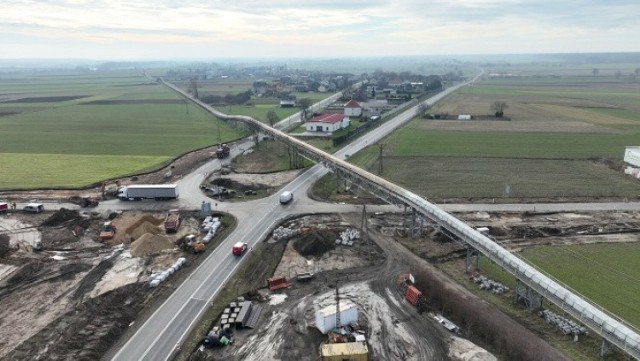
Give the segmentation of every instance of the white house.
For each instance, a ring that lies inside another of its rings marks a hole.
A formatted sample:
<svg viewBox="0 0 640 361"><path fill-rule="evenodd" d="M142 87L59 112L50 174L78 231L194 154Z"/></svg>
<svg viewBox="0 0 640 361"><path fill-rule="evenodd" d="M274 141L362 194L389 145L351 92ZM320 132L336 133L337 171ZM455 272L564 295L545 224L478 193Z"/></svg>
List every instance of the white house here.
<svg viewBox="0 0 640 361"><path fill-rule="evenodd" d="M309 132L318 132L331 133L340 129L346 128L350 125L350 121L349 117L343 114L325 114L318 116L311 119L304 124L305 128Z"/></svg>
<svg viewBox="0 0 640 361"><path fill-rule="evenodd" d="M356 101L352 99L344 105L344 115L349 116L358 117L362 116L363 109L361 105Z"/></svg>

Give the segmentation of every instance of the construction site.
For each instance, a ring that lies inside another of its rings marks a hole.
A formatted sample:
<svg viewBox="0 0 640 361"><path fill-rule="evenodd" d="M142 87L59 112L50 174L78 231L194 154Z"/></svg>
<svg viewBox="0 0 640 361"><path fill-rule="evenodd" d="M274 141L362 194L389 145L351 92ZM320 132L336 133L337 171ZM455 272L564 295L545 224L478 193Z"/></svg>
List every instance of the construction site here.
<svg viewBox="0 0 640 361"><path fill-rule="evenodd" d="M399 214L352 214L303 216L282 221L248 258L245 268L251 268L263 252L272 256L273 267L262 267L258 273L241 269L226 288L233 297L232 304L219 305L222 311L199 328L207 332L191 335L192 350L183 346L178 359L279 359L332 360L331 355L353 354L353 360L378 359L422 360L427 359L492 360L496 357L484 349L496 350L494 341L477 332L481 329L441 298L444 286L448 297L477 305L472 309L495 323L491 327L504 336L498 359L516 355L519 359L556 360L568 358L537 336L542 334L571 343L573 335L542 321L535 324L515 318L482 301L483 288L475 286L472 278L482 275L482 270L467 268L467 247L426 224L412 237L406 216ZM97 359L106 355L148 316L222 239L233 224L231 217L204 217L199 213L169 211L154 213L131 211L103 214L62 210L54 212L4 215L0 221L5 232L0 237L0 333L0 358L5 359ZM473 212L456 215L478 228L486 228L502 246L514 252L541 245L638 241L638 214L631 212L524 214ZM504 286L497 296L512 300L514 291ZM593 336L581 335L581 343L597 342ZM508 346L518 341L519 354ZM525 320L528 312L524 306L519 306ZM202 243L213 227L214 235ZM489 284L487 279L474 282Z"/></svg>
<svg viewBox="0 0 640 361"><path fill-rule="evenodd" d="M63 210L35 215L16 213L1 217L0 224L3 231L0 235L0 302L3 306L0 312L0 358L9 360L28 359L99 359L118 339L123 332L172 292L172 286L183 279L208 245L188 244L190 234L200 236L200 221L196 214L188 212L153 213L132 211L103 214ZM211 247L222 238L225 226L219 226L218 236L210 240Z"/></svg>
<svg viewBox="0 0 640 361"><path fill-rule="evenodd" d="M196 345L194 350L187 348L177 358L191 360L258 359L341 360L348 355L350 360L385 359L420 360L430 359L481 360L507 359L552 360L570 359L541 338L570 343L580 337L580 342L587 349L598 343L598 338L587 334L585 327L568 319L562 321L576 329L564 330L550 321L551 310L542 311L539 322L530 321L537 316L523 305L514 305L515 313L523 313L519 319L483 302L482 293L496 295L510 303L515 291L484 276L480 268L465 269L466 247L431 227L424 227L418 237L411 237L406 218L400 214L374 214L367 218L368 228L364 234L355 227L362 225L361 214L307 216L289 221L276 229L261 247L282 247L282 254L272 275L250 275L263 277L263 287L240 294L202 327L199 335L192 334L189 345ZM515 252L539 245L575 244L581 242L610 242L637 241L638 235L626 233L636 229L636 214L582 214L568 213L529 215L524 221L521 214L476 212L458 215L469 223L488 228L505 247ZM618 224L617 229L602 233L592 226L597 222ZM252 283L240 269L238 283ZM499 353L494 356L483 347L495 350L496 342L500 344ZM584 237L586 229L593 229L593 237ZM232 282L228 289L243 289ZM462 311L458 308L468 308L474 317Z"/></svg>
<svg viewBox="0 0 640 361"><path fill-rule="evenodd" d="M283 219L245 256L245 261L213 301L210 309L172 356L179 360L318 360L343 360L346 354L353 360L389 359L402 360L487 360L503 359L556 360L571 359L550 344L564 343L588 350L582 353L597 358L599 337L586 333L584 327L552 306L533 312L515 303L509 311L486 302L487 294L512 305L515 289L486 276L477 258L471 257L467 246L431 224L412 225L410 214L365 212L300 216ZM230 215L183 211L166 206L164 211L150 212L137 211L95 212L96 202L76 195L82 211L63 209L34 214L8 212L0 217L0 352L0 359L15 360L108 359L226 237L236 225ZM640 241L640 215L635 212L542 213L470 212L454 215L488 235L509 251L518 252L539 246ZM294 171L260 177L259 183L273 192L298 174ZM233 180L235 188L258 188L253 174L211 175L211 183L225 177ZM622 357L614 352L609 359Z"/></svg>

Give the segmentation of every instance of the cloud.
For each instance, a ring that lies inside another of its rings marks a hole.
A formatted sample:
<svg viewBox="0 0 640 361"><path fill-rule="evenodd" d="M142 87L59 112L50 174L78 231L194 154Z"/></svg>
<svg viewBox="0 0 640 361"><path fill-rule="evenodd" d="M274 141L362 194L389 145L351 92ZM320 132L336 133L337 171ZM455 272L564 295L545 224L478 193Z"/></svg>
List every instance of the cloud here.
<svg viewBox="0 0 640 361"><path fill-rule="evenodd" d="M325 54L332 52L336 55L392 55L450 53L524 52L587 51L637 51L636 39L640 9L635 0L569 0L565 1L535 0L407 0L400 2L388 0L353 1L323 0L312 1L300 0L266 1L248 0L229 1L211 0L139 0L134 2L121 0L4 0L0 18L0 37L18 36L29 44L7 43L11 45L1 56L22 51L36 57L42 39L55 40L56 44L69 44L70 50L82 42L85 48L98 44L113 44L111 48L101 51L100 56L126 57L128 51L144 44L157 47L157 52L189 51L198 45L203 47L201 54L240 56L292 56Z"/></svg>

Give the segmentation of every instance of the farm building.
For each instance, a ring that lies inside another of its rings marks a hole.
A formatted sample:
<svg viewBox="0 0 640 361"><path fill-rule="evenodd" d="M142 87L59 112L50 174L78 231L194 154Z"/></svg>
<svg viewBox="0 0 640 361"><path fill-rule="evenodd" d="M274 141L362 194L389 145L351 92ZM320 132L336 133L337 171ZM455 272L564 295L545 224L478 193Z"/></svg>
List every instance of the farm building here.
<svg viewBox="0 0 640 361"><path fill-rule="evenodd" d="M304 124L305 128L308 132L314 132L333 133L333 132L347 127L350 125L350 121L349 117L343 114L325 114L318 116L311 119Z"/></svg>
<svg viewBox="0 0 640 361"><path fill-rule="evenodd" d="M321 347L321 355L323 361L342 361L346 360L351 361L368 361L368 350L366 342L349 342L347 343L339 343L323 344Z"/></svg>
<svg viewBox="0 0 640 361"><path fill-rule="evenodd" d="M352 99L344 105L344 115L349 116L358 117L362 116L363 108L356 100Z"/></svg>

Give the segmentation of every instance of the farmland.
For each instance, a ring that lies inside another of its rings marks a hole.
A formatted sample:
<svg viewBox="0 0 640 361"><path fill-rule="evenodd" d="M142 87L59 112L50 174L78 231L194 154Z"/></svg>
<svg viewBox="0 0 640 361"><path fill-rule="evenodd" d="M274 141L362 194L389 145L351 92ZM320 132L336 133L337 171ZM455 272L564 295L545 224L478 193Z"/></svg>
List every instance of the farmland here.
<svg viewBox="0 0 640 361"><path fill-rule="evenodd" d="M577 290L589 299L636 326L640 328L640 306L637 301L637 296L640 292L640 271L637 266L637 260L640 255L640 243L631 243L574 245L576 246L542 247L532 248L523 252L522 256L535 265Z"/></svg>
<svg viewBox="0 0 640 361"><path fill-rule="evenodd" d="M490 105L496 101L506 102L505 120L443 120L416 118L382 142L386 144L383 155L384 176L391 180L430 198L496 198L500 201L511 201L515 198L588 197L637 197L640 193L640 182L622 174L622 157L625 146L636 144L640 130L640 83L612 76L614 70L603 67L600 77L590 76L591 68L561 69L560 75L516 76L512 78L488 78L473 86L464 88L427 111L432 114L447 114L457 119L457 114L491 116ZM372 147L352 158L352 162L376 172L379 168L378 147ZM509 69L514 74L528 74L537 71L524 67Z"/></svg>
<svg viewBox="0 0 640 361"><path fill-rule="evenodd" d="M166 88L134 72L116 72L94 73L70 72L59 74L4 74L0 87L0 165L5 175L0 181L0 189L52 187L81 187L106 179L155 168L188 151L214 144L220 139L225 142L240 138L244 132L222 123L218 126L218 120L174 94Z"/></svg>
<svg viewBox="0 0 640 361"><path fill-rule="evenodd" d="M633 325L640 328L640 310L636 301L640 289L638 270L635 263L640 253L640 243L635 242L627 243L604 243L531 247L520 253L521 257L561 282L568 286L603 308ZM494 279L511 286L515 286L515 280L512 276L498 268L495 264L483 259L480 267Z"/></svg>

